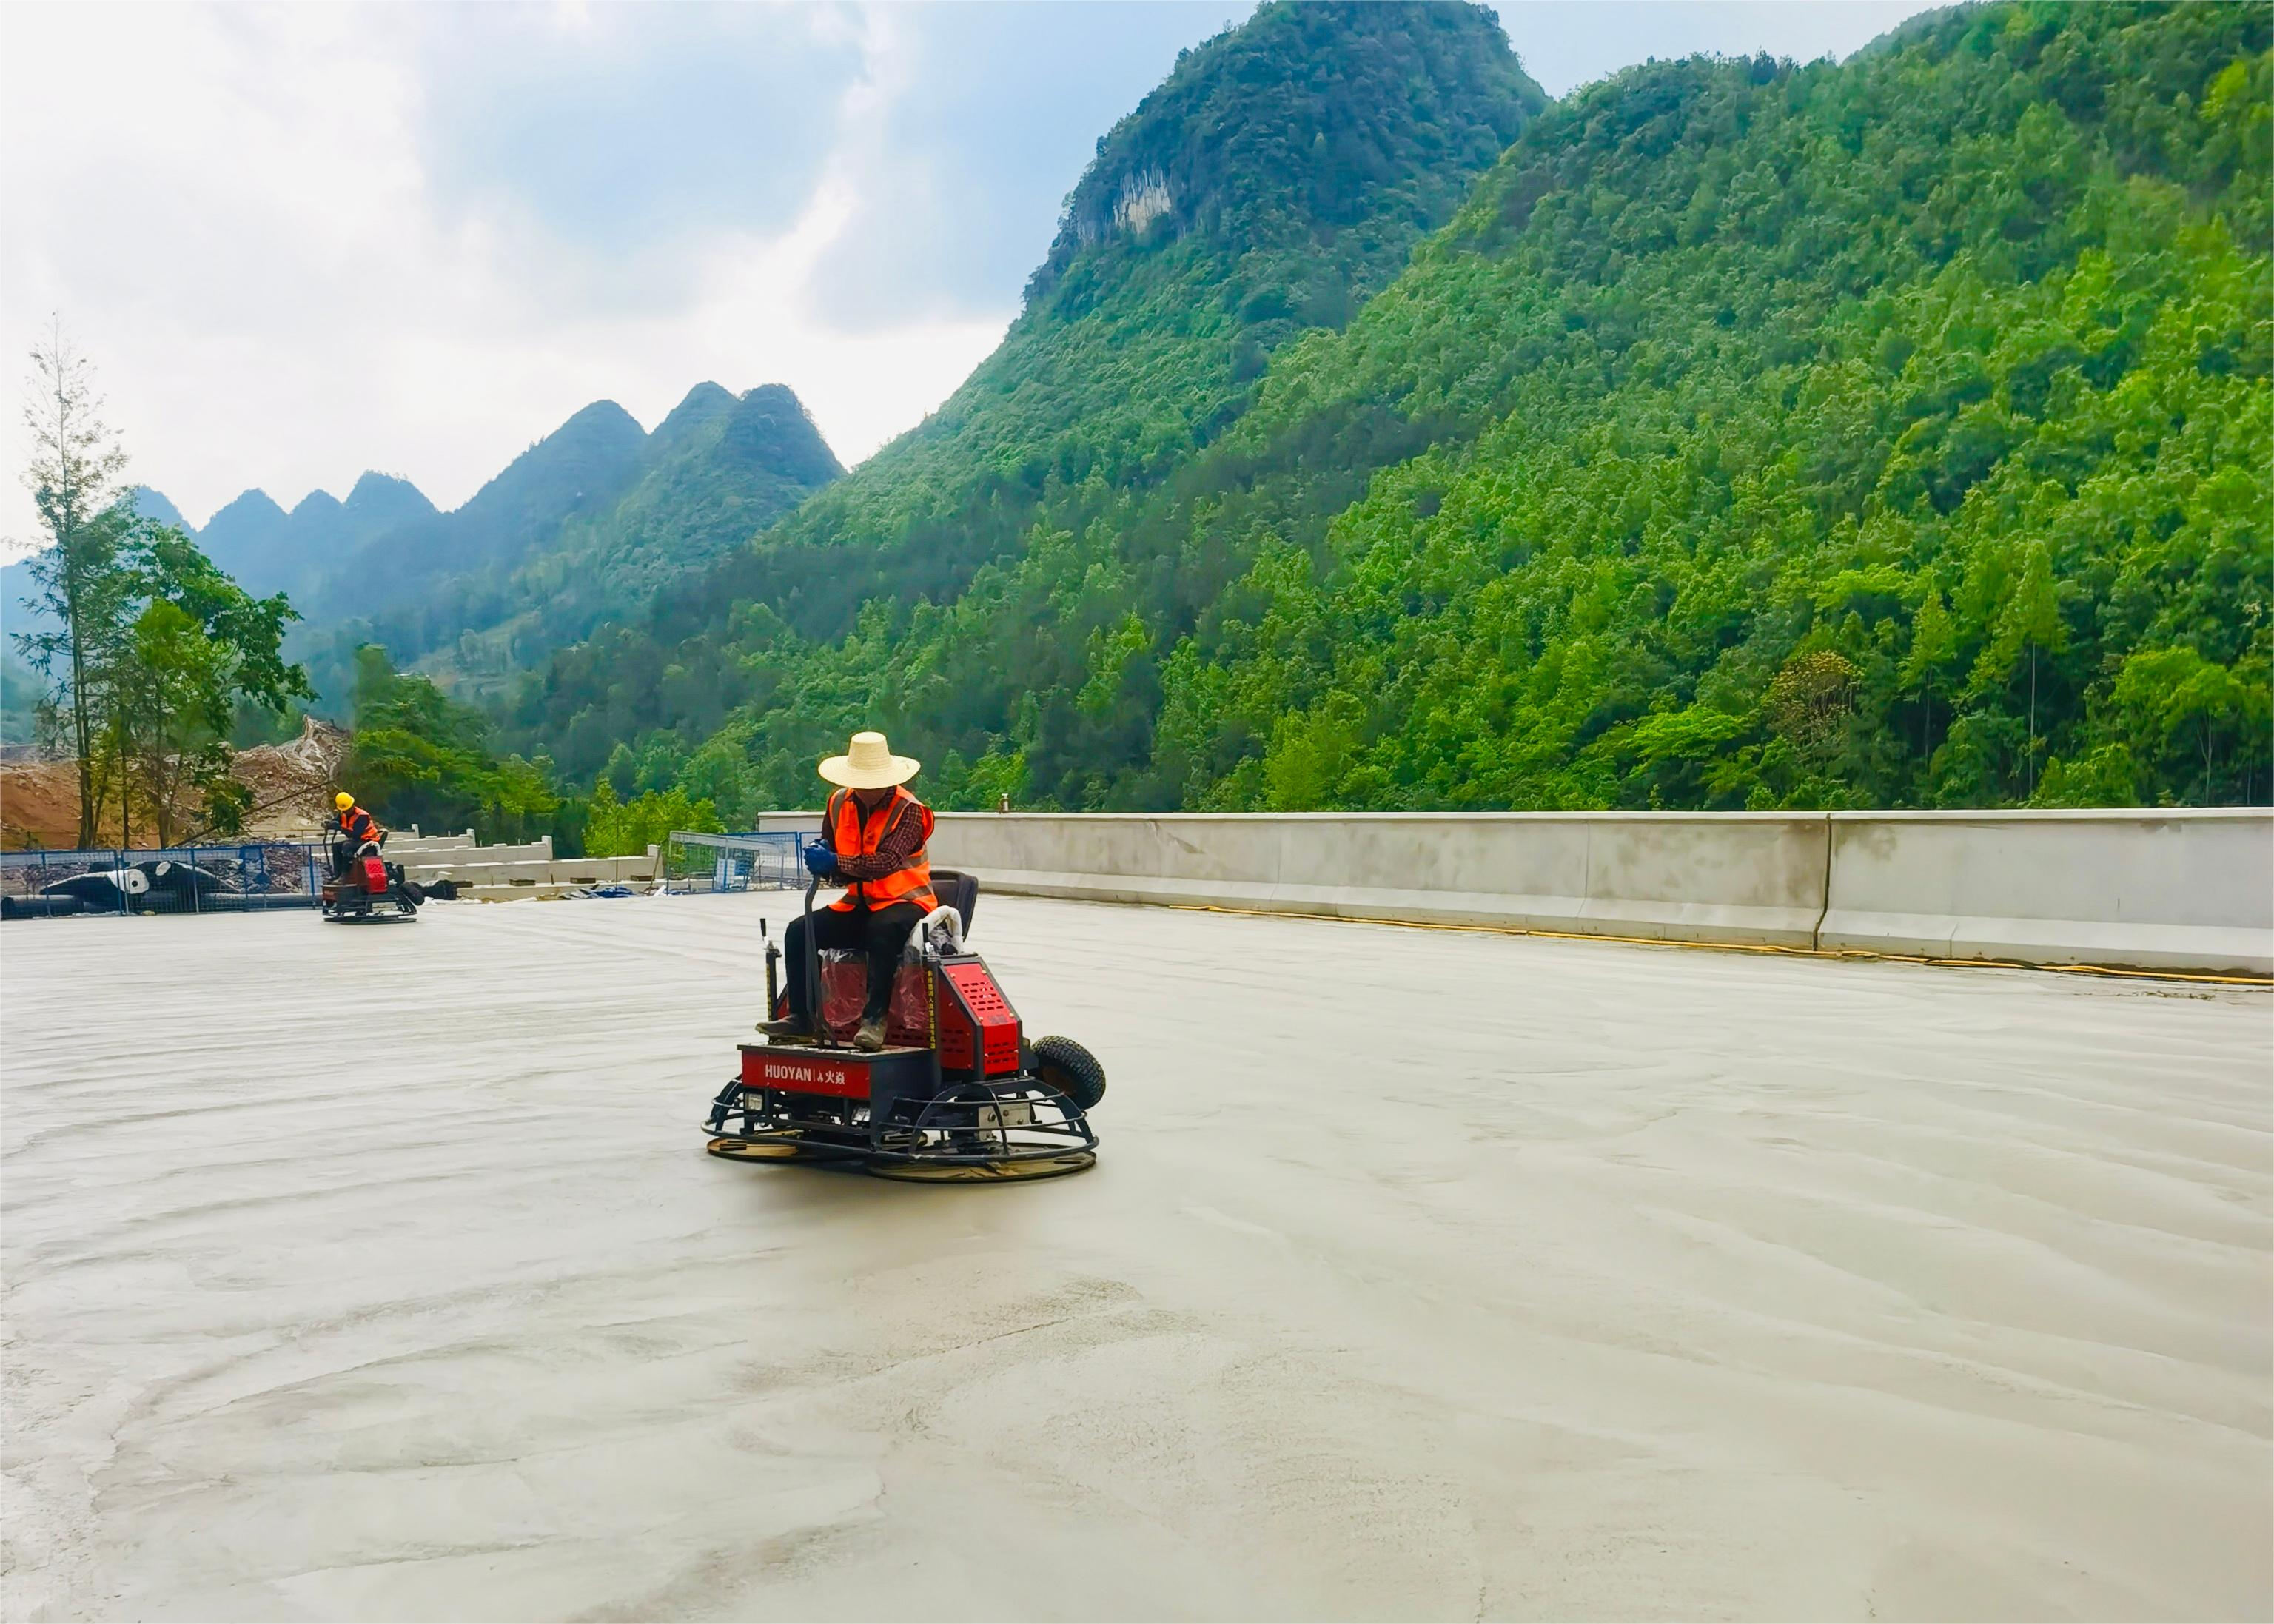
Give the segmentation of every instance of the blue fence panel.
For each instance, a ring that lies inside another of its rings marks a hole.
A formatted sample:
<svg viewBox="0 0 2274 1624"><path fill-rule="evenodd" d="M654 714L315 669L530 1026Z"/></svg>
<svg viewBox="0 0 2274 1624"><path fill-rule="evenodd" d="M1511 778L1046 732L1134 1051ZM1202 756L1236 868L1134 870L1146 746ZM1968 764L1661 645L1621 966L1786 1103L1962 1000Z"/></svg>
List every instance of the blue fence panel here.
<svg viewBox="0 0 2274 1624"><path fill-rule="evenodd" d="M0 853L0 917L18 918L162 913L237 913L277 907L313 907L320 898L324 847L314 843L247 841L232 845Z"/></svg>
<svg viewBox="0 0 2274 1624"><path fill-rule="evenodd" d="M798 856L799 836L792 832L749 831L725 834L673 831L666 847L666 876L672 888L680 891L735 891L794 889L803 883L802 863Z"/></svg>

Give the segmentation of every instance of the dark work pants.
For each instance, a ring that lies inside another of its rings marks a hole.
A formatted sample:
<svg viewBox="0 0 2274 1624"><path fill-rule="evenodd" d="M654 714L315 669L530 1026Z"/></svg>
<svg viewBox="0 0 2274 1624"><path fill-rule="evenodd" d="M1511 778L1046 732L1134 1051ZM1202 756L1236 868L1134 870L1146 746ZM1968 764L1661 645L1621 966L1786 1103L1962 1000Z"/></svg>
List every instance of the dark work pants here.
<svg viewBox="0 0 2274 1624"><path fill-rule="evenodd" d="M915 903L900 902L876 910L817 911L810 915L813 936L819 949L848 951L865 954L868 959L864 1020L880 1019L888 1011L894 976L909 934L923 914ZM788 1003L792 1016L810 1030L814 1022L807 1004L804 965L806 918L791 921L785 933Z"/></svg>

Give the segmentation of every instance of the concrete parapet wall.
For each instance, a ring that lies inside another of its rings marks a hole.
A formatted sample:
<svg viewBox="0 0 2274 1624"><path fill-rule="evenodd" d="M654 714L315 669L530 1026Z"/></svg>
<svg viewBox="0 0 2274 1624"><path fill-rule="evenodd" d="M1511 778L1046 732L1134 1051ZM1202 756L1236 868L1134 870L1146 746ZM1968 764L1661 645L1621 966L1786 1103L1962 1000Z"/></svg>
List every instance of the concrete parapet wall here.
<svg viewBox="0 0 2274 1624"><path fill-rule="evenodd" d="M1213 904L1352 917L1480 923L1689 940L1809 944L1820 911L1826 833L1820 815L1388 814L943 815L931 849L936 864L973 870L998 889L1100 899Z"/></svg>
<svg viewBox="0 0 2274 1624"><path fill-rule="evenodd" d="M931 850L936 865L968 869L1000 892L1108 900L1216 906L1361 918L1472 924L1675 940L1872 951L1938 957L2274 974L2274 812L2255 810L1861 814L942 814Z"/></svg>
<svg viewBox="0 0 2274 1624"><path fill-rule="evenodd" d="M1831 815L1832 862L1819 945L1954 958L2274 974L2274 815L2256 808Z"/></svg>

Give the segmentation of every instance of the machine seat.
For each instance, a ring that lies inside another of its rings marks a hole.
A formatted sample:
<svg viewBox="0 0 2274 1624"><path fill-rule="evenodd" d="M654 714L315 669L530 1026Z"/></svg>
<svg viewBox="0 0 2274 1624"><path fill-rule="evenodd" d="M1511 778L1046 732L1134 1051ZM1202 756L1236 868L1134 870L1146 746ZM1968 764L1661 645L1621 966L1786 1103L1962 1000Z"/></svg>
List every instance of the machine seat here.
<svg viewBox="0 0 2274 1624"><path fill-rule="evenodd" d="M930 876L931 888L939 903L955 909L960 917L966 936L971 932L979 886L976 876L960 871L934 868Z"/></svg>

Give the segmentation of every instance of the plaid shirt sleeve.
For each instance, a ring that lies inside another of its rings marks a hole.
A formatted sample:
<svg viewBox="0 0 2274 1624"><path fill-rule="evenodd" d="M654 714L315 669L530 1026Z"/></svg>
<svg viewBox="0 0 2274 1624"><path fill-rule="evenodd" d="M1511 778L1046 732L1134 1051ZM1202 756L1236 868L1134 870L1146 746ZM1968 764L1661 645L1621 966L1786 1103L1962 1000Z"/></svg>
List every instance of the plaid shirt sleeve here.
<svg viewBox="0 0 2274 1624"><path fill-rule="evenodd" d="M838 872L849 880L866 881L879 879L909 866L912 858L922 844L922 818L905 815L879 843L878 850L873 854L839 854L837 861Z"/></svg>

